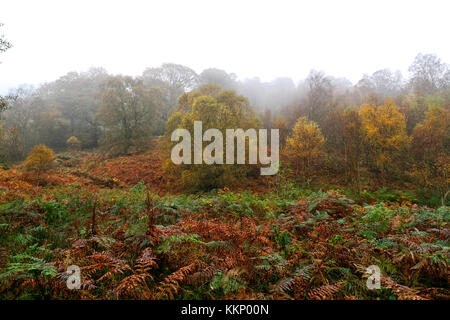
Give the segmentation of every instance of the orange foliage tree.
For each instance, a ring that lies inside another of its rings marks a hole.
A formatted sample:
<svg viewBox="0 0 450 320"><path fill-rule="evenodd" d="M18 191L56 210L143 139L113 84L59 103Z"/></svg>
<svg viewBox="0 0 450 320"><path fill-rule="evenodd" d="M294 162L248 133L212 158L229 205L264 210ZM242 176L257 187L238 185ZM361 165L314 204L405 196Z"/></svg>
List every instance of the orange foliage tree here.
<svg viewBox="0 0 450 320"><path fill-rule="evenodd" d="M30 153L26 159L23 165L26 171L31 171L36 173L37 178L39 178L42 172L46 171L51 167L54 157L54 152L42 144L35 147Z"/></svg>
<svg viewBox="0 0 450 320"><path fill-rule="evenodd" d="M421 184L436 190L440 192L443 206L448 193L450 185L449 181L450 163L450 158L449 154L450 148L450 111L442 108L434 107L427 112L425 121L414 128L413 135L413 143L412 150L417 161L413 175L420 180Z"/></svg>

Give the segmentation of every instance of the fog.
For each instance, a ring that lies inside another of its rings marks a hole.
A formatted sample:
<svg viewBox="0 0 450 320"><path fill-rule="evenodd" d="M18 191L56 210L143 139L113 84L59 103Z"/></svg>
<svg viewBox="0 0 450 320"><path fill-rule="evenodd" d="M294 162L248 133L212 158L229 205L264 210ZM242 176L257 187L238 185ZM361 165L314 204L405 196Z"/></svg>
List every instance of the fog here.
<svg viewBox="0 0 450 320"><path fill-rule="evenodd" d="M150 300L152 309L163 299L166 317L223 314L266 314L272 300L406 300L449 300L450 144L450 90L449 1L251 0L63 0L0 0L0 300ZM261 304L217 304L218 309L192 306L171 308L169 300L243 301L260 299ZM271 308L271 318L281 318L278 308Z"/></svg>
<svg viewBox="0 0 450 320"><path fill-rule="evenodd" d="M428 1L425 7L422 1L379 1L370 3L358 1L235 1L220 2L214 1L48 1L3 0L0 11L0 21L6 25L0 30L15 46L0 56L0 93L5 94L11 88L24 83L37 84L55 80L70 71L86 71L92 66L103 67L110 73L117 74L140 75L147 67L157 67L166 61L188 66L198 73L208 68L217 68L236 75L239 80L258 77L263 81L270 81L282 77L290 77L295 84L306 78L311 69L321 70L330 75L348 78L354 85L364 74L387 68L407 74L407 69L417 53L435 53L445 61L450 61L450 49L446 41L448 29L448 5L446 1Z"/></svg>
<svg viewBox="0 0 450 320"><path fill-rule="evenodd" d="M79 139L83 149L110 146L120 139L109 133L124 130L126 153L131 140L138 145L150 137L164 135L179 111L190 112L198 96L208 96L223 105L225 99L230 106L252 110L265 128L277 127L289 131L302 116L320 125L332 142L333 129L332 120L349 108L358 108L366 103L383 104L387 98L395 101L405 115L407 134L424 120L429 107L447 107L450 82L450 53L446 37L448 22L444 2L437 1L423 9L418 2L379 2L375 5L363 5L356 1L328 2L247 1L243 3L232 1L224 5L219 2L203 1L126 2L48 1L5 1L0 15L0 78L0 122L2 130L1 148L14 152L4 156L11 160L22 159L35 145L43 143L57 150L63 150L71 136ZM122 113L113 119L111 112Z"/></svg>

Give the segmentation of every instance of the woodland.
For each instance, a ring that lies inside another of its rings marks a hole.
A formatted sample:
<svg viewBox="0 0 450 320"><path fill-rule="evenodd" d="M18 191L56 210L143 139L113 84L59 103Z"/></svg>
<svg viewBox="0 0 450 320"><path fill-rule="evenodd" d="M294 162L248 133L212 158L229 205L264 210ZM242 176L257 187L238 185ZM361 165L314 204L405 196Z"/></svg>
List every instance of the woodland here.
<svg viewBox="0 0 450 320"><path fill-rule="evenodd" d="M290 78L278 78L268 83L255 78L241 80L234 74L213 67L197 73L189 67L173 63L147 68L138 76L109 74L104 68L92 68L83 72L70 72L53 81L36 86L22 85L0 98L0 299L322 299L449 300L450 196L450 67L436 55L419 53L411 63L408 76L385 68L365 76L356 83L312 69L306 79L296 83ZM194 121L202 121L204 130L215 127L224 133L227 128L280 129L280 170L274 176L260 176L260 165L175 165L170 157L172 131L184 127L192 133ZM377 265L381 270L380 289L372 290L367 287L367 266ZM72 265L80 266L80 289L69 289L67 268ZM12 43L0 37L0 52L8 50Z"/></svg>

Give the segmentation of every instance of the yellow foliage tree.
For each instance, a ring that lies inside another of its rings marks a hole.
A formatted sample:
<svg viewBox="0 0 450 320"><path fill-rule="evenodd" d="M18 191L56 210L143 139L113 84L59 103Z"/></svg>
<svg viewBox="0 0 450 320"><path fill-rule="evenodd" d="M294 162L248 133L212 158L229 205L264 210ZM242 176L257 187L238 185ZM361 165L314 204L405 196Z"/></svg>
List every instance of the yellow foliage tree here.
<svg viewBox="0 0 450 320"><path fill-rule="evenodd" d="M387 99L383 105L376 106L375 104L365 104L360 108L359 113L361 120L361 125L365 147L366 163L375 171L385 177L389 174L394 173L401 165L405 160L405 155L408 150L411 139L407 134L406 129L406 120L404 114L402 114L392 100Z"/></svg>
<svg viewBox="0 0 450 320"><path fill-rule="evenodd" d="M54 152L42 144L35 147L30 153L26 159L23 165L26 171L31 171L36 173L37 178L39 178L42 172L46 171L51 167L54 157Z"/></svg>
<svg viewBox="0 0 450 320"><path fill-rule="evenodd" d="M167 131L161 141L164 159L163 166L164 170L177 178L182 187L194 189L207 189L220 187L236 183L256 170L256 166L242 165L200 164L190 165L183 164L176 165L171 162L170 154L173 146L178 143L171 141L172 132L179 128L187 129L190 133L192 138L194 137L194 121L201 121L203 131L213 128L220 130L225 140L226 134L226 129L238 129L261 128L262 124L245 97L238 95L234 90L223 90L219 87L214 85L206 85L197 90L184 94L179 98L177 111L170 116L166 124ZM201 153L208 143L204 143ZM194 159L193 150L191 151L192 159ZM223 152L224 160L227 152ZM248 151L248 144L245 149Z"/></svg>
<svg viewBox="0 0 450 320"><path fill-rule="evenodd" d="M81 149L81 143L77 137L73 136L70 136L66 142L67 148L72 151L77 151Z"/></svg>
<svg viewBox="0 0 450 320"><path fill-rule="evenodd" d="M320 159L323 153L323 148L325 140L318 125L314 122L307 119L307 117L300 117L294 126L292 134L286 139L286 153L296 164L296 170L298 173L300 167L305 174L309 175L311 167L316 160Z"/></svg>

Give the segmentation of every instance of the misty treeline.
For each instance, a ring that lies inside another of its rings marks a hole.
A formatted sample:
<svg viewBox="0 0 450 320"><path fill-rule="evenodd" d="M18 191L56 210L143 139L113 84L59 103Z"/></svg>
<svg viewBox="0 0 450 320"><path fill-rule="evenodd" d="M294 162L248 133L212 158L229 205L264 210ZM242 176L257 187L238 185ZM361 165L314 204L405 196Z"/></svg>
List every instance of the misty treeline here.
<svg viewBox="0 0 450 320"><path fill-rule="evenodd" d="M418 54L410 66L408 78L404 78L401 73L385 69L366 75L355 84L344 78L335 78L313 69L306 79L296 84L289 78L278 78L270 82L264 82L257 78L238 80L236 75L214 68L207 69L198 74L187 66L167 63L155 68L147 68L140 76L112 75L102 68L92 68L85 72L70 72L55 81L35 87L24 85L11 91L1 111L0 153L3 163L11 163L23 159L35 145L43 144L59 152L75 145L84 150L95 149L109 155L127 154L147 150L153 138L166 134L167 119L184 106L178 99L188 92L204 92L214 85L224 90L232 90L246 98L265 128L279 128L282 146L295 164L295 169L307 173L325 157L327 169L346 177L360 186L360 174L366 169L378 177L393 178L404 177L396 171L411 171L413 164L421 163L419 175L424 184L436 185L438 179L444 193L448 186L449 144L450 69L436 55Z"/></svg>
<svg viewBox="0 0 450 320"><path fill-rule="evenodd" d="M109 148L122 140L121 136L131 144L119 149L117 153L128 153L134 139L162 135L165 131L165 123L172 112L177 109L177 100L182 94L207 84L217 85L224 89L231 89L248 98L251 106L257 111L268 129L274 125L292 127L300 116L307 116L309 120L316 121L325 133L334 129L324 127L329 117L339 110L349 107L356 107L368 102L379 104L392 97L406 118L409 135L416 125L425 119L425 114L431 106L448 108L450 75L449 67L436 56L419 54L409 69L411 75L409 79L404 79L399 71L393 72L388 69L380 70L365 76L354 85L346 78L335 78L313 69L307 78L296 85L291 78L278 78L270 82L262 82L258 77L239 81L236 76L214 68L204 70L199 74L185 66L167 63L157 68L147 68L140 76L134 77L108 74L104 68L92 68L85 72L70 72L55 81L35 87L23 85L7 94L10 99L1 112L2 126L2 142L8 144L1 154L11 161L23 158L33 146L42 143L57 150L65 149L67 139L72 136L80 140L83 149L91 149L106 144Z"/></svg>

